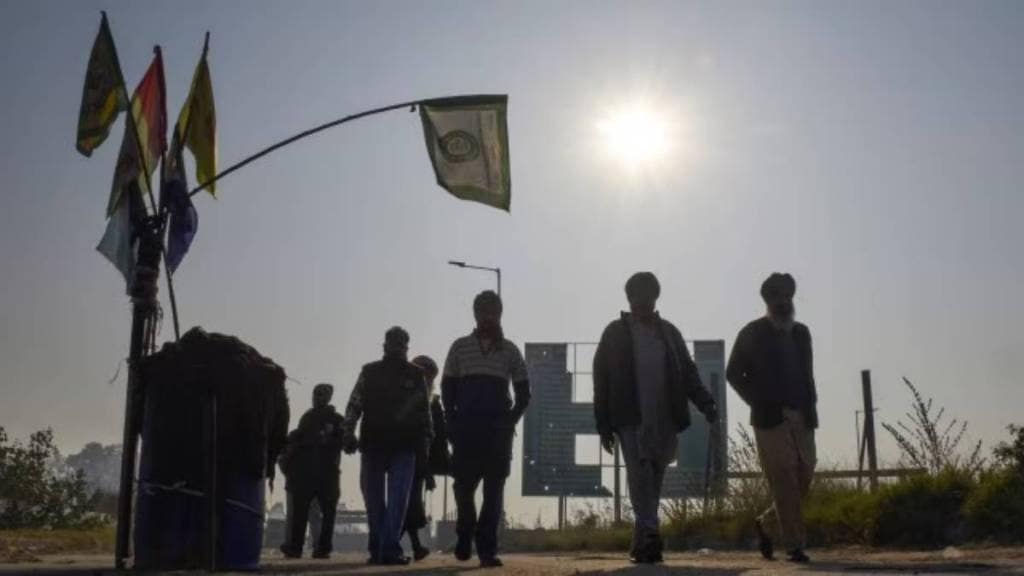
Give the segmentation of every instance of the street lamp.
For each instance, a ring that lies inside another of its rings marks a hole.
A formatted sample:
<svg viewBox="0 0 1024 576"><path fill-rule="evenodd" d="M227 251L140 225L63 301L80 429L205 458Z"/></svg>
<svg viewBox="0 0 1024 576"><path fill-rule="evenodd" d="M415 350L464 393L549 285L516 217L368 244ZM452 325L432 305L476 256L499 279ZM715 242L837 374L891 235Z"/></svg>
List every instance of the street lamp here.
<svg viewBox="0 0 1024 576"><path fill-rule="evenodd" d="M493 272L496 274L497 280L497 294L501 296L501 269L498 267L490 267L468 264L463 261L453 261L449 260L448 264L459 268L481 270Z"/></svg>

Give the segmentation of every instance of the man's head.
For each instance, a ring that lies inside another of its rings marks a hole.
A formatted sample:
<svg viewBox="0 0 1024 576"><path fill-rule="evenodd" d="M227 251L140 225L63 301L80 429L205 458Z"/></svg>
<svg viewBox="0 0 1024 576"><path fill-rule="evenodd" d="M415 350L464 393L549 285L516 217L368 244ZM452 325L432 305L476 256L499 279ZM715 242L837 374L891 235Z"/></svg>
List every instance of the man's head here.
<svg viewBox="0 0 1024 576"><path fill-rule="evenodd" d="M394 326L386 332L383 348L385 357L405 359L407 357L409 342L409 335L402 327Z"/></svg>
<svg viewBox="0 0 1024 576"><path fill-rule="evenodd" d="M777 322L783 323L792 321L795 313L793 299L796 289L795 279L790 274L776 272L771 274L762 284L760 292L766 304L769 317Z"/></svg>
<svg viewBox="0 0 1024 576"><path fill-rule="evenodd" d="M641 320L649 319L654 316L657 300L660 295L660 285L655 275L650 272L639 272L632 275L626 283L625 289L631 312Z"/></svg>
<svg viewBox="0 0 1024 576"><path fill-rule="evenodd" d="M476 296L473 303L473 309L478 331L485 336L492 337L496 337L501 334L501 318L503 310L502 302L500 296L492 290L486 290Z"/></svg>
<svg viewBox="0 0 1024 576"><path fill-rule="evenodd" d="M313 389L312 396L313 408L320 408L328 405L333 395L333 385L326 383L319 383Z"/></svg>
<svg viewBox="0 0 1024 576"><path fill-rule="evenodd" d="M433 383L439 372L437 364L431 357L425 355L421 355L414 358L411 362L422 370L429 388L433 389Z"/></svg>

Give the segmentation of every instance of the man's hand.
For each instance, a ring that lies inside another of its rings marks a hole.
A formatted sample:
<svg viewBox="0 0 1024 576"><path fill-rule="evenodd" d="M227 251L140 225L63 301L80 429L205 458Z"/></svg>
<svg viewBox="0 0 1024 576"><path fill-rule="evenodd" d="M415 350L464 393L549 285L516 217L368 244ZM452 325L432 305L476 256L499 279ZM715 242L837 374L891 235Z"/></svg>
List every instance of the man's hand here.
<svg viewBox="0 0 1024 576"><path fill-rule="evenodd" d="M716 404L711 404L707 406L704 412L705 417L708 423L713 424L718 422L719 416Z"/></svg>
<svg viewBox="0 0 1024 576"><path fill-rule="evenodd" d="M426 490L430 491L434 491L436 488L436 481L433 475L428 475L425 480L425 484Z"/></svg>
<svg viewBox="0 0 1024 576"><path fill-rule="evenodd" d="M358 440L354 434L349 433L344 435L342 439L342 448L345 453L350 455L355 453L358 448Z"/></svg>
<svg viewBox="0 0 1024 576"><path fill-rule="evenodd" d="M609 432L601 435L601 444L604 450L609 454L614 454L614 450L616 442L614 434Z"/></svg>

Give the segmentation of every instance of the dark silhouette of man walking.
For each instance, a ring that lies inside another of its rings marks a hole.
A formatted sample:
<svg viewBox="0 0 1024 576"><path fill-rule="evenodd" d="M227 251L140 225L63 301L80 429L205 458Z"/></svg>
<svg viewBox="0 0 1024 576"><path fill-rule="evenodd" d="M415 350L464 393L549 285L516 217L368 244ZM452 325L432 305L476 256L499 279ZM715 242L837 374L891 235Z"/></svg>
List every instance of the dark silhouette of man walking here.
<svg viewBox="0 0 1024 576"><path fill-rule="evenodd" d="M409 334L399 326L386 331L383 359L364 366L350 397L346 410L345 451L351 454L359 448L361 452L361 484L369 525L370 564L399 565L408 564L410 560L403 552L400 542L408 501L416 470L417 458L424 458L432 441L432 431L428 393L422 370L407 361ZM355 425L362 419L358 442L355 435Z"/></svg>
<svg viewBox="0 0 1024 576"><path fill-rule="evenodd" d="M506 479L509 473L515 427L527 407L530 397L530 388L526 367L520 350L510 341L505 338L501 327L502 301L494 291L484 291L475 298L472 304L477 327L471 334L456 340L450 348L443 371L442 398L453 450L452 461L453 488L457 509L457 542L454 554L459 561L470 559L474 540L481 567L497 567L503 565L497 555L497 532L503 511L503 492ZM483 482L483 504L478 518L475 502L475 492ZM509 394L509 381L514 389L515 403Z"/></svg>
<svg viewBox="0 0 1024 576"><path fill-rule="evenodd" d="M761 552L766 559L773 559L774 545L766 527L778 526L790 562L806 562L806 532L802 515L802 503L808 492L816 463L815 429L818 425L816 387L813 372L813 359L810 330L796 320L793 299L796 289L795 279L789 274L774 273L762 284L760 292L766 304L768 314L744 326L737 336L727 366L727 379L751 410L750 422L754 429L759 456L773 496L773 505L756 520Z"/></svg>
<svg viewBox="0 0 1024 576"><path fill-rule="evenodd" d="M282 464L286 477L286 490L289 494L289 508L287 512L291 519L287 541L279 548L288 559L301 557L311 503L315 499L321 511L320 533L315 536L313 558L328 558L332 550L334 524L339 494L340 458L344 419L330 403L334 389L330 384L322 383L315 386L313 392L313 407L302 416L296 430L290 434Z"/></svg>
<svg viewBox="0 0 1024 576"><path fill-rule="evenodd" d="M608 325L602 334L593 362L594 406L596 424L603 448L612 454L617 436L625 462L630 498L635 518L631 559L636 563L656 563L662 561L663 542L660 536L658 514L662 484L666 468L677 457L678 435L690 425L689 401L693 401L710 423L718 420L717 408L713 398L703 385L680 331L656 312L656 302L660 294L660 284L651 272L639 272L630 277L625 286L630 311Z"/></svg>

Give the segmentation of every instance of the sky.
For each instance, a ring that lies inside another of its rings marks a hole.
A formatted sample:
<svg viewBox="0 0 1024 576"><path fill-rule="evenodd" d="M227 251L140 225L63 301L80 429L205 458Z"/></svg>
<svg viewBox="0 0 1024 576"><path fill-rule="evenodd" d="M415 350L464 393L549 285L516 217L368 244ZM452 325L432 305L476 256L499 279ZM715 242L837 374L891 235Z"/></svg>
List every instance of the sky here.
<svg viewBox="0 0 1024 576"><path fill-rule="evenodd" d="M477 93L508 93L512 184L511 213L456 199L435 185L417 116L402 110L353 122L287 147L219 182L217 199L196 197L201 226L192 249L174 278L182 325L237 335L286 368L293 417L308 408L313 383L331 381L343 406L361 365L379 358L384 330L399 323L412 333L412 351L442 359L451 341L472 329L471 299L494 284L493 275L448 267L449 259L502 268L506 335L515 342L593 341L625 305L623 283L633 271L652 270L662 282L659 310L691 339L732 339L744 324L764 313L758 286L771 271L789 271L797 278L796 313L812 330L822 425L818 432L820 459L832 465L855 465L855 412L860 406L860 370L872 370L879 421L894 422L911 406L904 375L951 414L969 422L968 436L990 448L1021 415L1024 395L1017 359L1024 346L1021 259L1024 167L1024 5L1014 2L477 2L19 2L0 0L0 247L0 424L15 438L51 426L64 453L78 451L87 441L120 442L125 378L130 313L121 275L96 252L122 129L119 120L106 144L87 159L73 149L86 63L102 10L107 10L126 81L138 83L158 43L163 49L170 117L182 104L207 29L222 168L292 133L357 111L420 98ZM607 145L607 118L643 109L658 128L659 156L645 159ZM506 490L512 519L556 518L554 501L520 498L518 471ZM343 458L343 502L360 509L355 457ZM747 409L729 393L730 428L746 421ZM879 429L881 461L896 463L896 445ZM174 338L167 300L160 341Z"/></svg>

